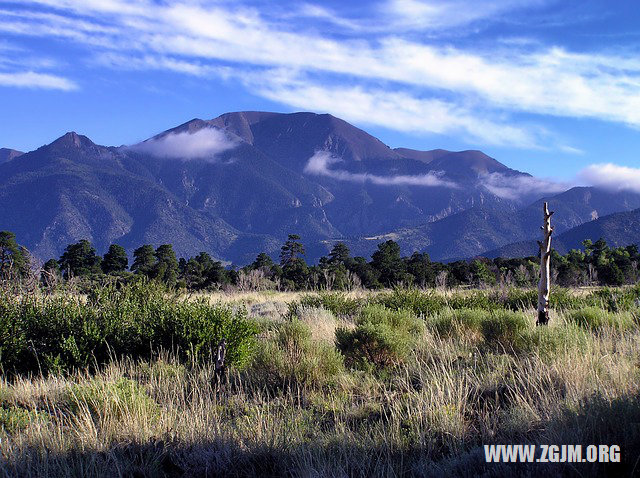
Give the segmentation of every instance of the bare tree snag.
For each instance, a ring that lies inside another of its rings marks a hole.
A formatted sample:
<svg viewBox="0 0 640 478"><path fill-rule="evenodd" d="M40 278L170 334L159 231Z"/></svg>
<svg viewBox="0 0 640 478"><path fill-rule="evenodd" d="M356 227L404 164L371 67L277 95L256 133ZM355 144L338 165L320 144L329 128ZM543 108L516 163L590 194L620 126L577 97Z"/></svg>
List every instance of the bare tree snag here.
<svg viewBox="0 0 640 478"><path fill-rule="evenodd" d="M223 338L218 345L216 357L214 365L214 379L219 385L222 381L226 367L225 361L227 349L226 344L226 340Z"/></svg>
<svg viewBox="0 0 640 478"><path fill-rule="evenodd" d="M545 202L543 207L544 215L544 224L541 228L543 231L543 241L538 241L540 248L540 278L538 286L537 325L546 325L549 320L549 300L550 276L551 235L553 231L550 222L553 212L549 211L547 202Z"/></svg>

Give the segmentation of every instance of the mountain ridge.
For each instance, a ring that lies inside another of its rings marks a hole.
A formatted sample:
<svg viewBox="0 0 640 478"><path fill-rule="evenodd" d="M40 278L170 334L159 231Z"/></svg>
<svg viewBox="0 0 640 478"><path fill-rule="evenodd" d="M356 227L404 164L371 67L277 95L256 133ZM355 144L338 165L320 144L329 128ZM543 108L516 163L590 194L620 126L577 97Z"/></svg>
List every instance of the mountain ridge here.
<svg viewBox="0 0 640 478"><path fill-rule="evenodd" d="M590 188L546 196L543 192L513 197L497 195L486 181L497 174L506 183L532 178L529 174L514 170L478 150L450 151L439 149L424 151L390 147L367 132L331 115L302 112L291 114L249 111L224 114L211 120L193 119L160 133L136 145L124 147L100 146L81 134L69 131L49 144L20 156L25 160L0 162L0 229L12 230L41 259L58 256L67 244L87 237L102 251L115 241L130 251L143 243L173 243L178 255L194 255L203 250L226 262L248 263L262 250L275 256L288 233L299 233L309 248L308 260L313 261L339 239L351 244L355 253L370 253L376 237L398 238L404 251L428 251L435 260L475 255L533 236L538 229L539 203L545 196L560 207L556 216L559 232L591 220L593 211L600 215L640 207L640 194L610 193Z"/></svg>

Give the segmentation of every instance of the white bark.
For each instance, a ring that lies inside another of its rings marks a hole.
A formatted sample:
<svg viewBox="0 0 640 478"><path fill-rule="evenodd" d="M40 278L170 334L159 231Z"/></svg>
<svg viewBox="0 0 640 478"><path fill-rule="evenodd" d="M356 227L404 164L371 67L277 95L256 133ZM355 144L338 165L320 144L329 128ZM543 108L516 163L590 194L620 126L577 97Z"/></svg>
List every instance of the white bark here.
<svg viewBox="0 0 640 478"><path fill-rule="evenodd" d="M553 212L549 212L548 203L545 202L543 207L544 215L544 224L541 228L543 231L543 241L539 242L541 251L540 260L540 278L538 288L537 325L544 325L548 323L549 319L549 299L550 277L550 264L551 242L551 235L553 231L553 227L551 227L550 220Z"/></svg>

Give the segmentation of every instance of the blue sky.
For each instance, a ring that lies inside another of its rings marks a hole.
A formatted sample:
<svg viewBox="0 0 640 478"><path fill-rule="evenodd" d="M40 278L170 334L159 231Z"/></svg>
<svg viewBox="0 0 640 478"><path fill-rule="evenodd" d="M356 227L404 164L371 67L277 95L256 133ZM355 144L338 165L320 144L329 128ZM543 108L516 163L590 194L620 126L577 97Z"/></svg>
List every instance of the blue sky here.
<svg viewBox="0 0 640 478"><path fill-rule="evenodd" d="M249 110L330 112L368 131L393 147L461 149L480 149L509 166L542 178L570 184L590 184L640 190L640 9L629 1L592 1L506 0L473 1L383 0L371 2L297 2L180 0L169 2L146 0L0 0L0 146L30 151L72 129L106 145L132 144L195 117L212 118L229 111Z"/></svg>

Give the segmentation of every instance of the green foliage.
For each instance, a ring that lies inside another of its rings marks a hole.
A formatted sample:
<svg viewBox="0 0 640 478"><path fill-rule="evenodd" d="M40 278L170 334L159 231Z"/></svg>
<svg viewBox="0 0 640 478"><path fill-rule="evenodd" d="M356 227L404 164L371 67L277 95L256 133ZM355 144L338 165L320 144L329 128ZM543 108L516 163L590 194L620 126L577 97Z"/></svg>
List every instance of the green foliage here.
<svg viewBox="0 0 640 478"><path fill-rule="evenodd" d="M195 257L189 258L188 262L181 258L180 267L180 275L184 281L186 287L190 290L201 290L210 289L217 285L228 283L229 279L227 272L221 262L213 260L210 255L205 252L201 252Z"/></svg>
<svg viewBox="0 0 640 478"><path fill-rule="evenodd" d="M83 239L77 243L68 245L58 262L65 277L70 276L83 276L95 273L100 273L101 258L96 253L96 251L88 240Z"/></svg>
<svg viewBox="0 0 640 478"><path fill-rule="evenodd" d="M281 249L280 258L280 263L283 268L293 262L301 256L305 254L304 246L300 242L300 236L296 234L289 234L287 240Z"/></svg>
<svg viewBox="0 0 640 478"><path fill-rule="evenodd" d="M395 288L392 292L379 294L373 300L373 302L393 310L398 310L407 309L413 311L416 315L427 316L442 310L446 305L446 299L441 295L432 290L426 291L415 289Z"/></svg>
<svg viewBox="0 0 640 478"><path fill-rule="evenodd" d="M154 278L163 282L169 285L175 285L178 275L178 262L176 258L175 253L171 244L163 244L158 247L155 252L155 256L156 260L152 274Z"/></svg>
<svg viewBox="0 0 640 478"><path fill-rule="evenodd" d="M363 299L351 298L342 293L329 293L325 292L315 295L303 295L298 302L290 304L289 310L290 314L295 314L298 307L302 306L306 307L323 308L333 313L334 316L341 317L354 316L360 309L363 305Z"/></svg>
<svg viewBox="0 0 640 478"><path fill-rule="evenodd" d="M118 418L126 416L127 412L136 411L141 411L148 416L159 416L160 408L156 402L150 397L142 386L137 382L127 378L121 378L113 383L99 379L94 379L88 382L71 387L67 392L65 400L68 408L75 414L85 406L94 417L108 416Z"/></svg>
<svg viewBox="0 0 640 478"><path fill-rule="evenodd" d="M116 244L112 244L103 258L102 265L101 263L102 270L105 274L109 274L122 272L126 270L128 266L128 258L125 250L123 247Z"/></svg>
<svg viewBox="0 0 640 478"><path fill-rule="evenodd" d="M130 269L137 274L140 274L151 278L152 276L156 262L155 251L152 245L146 244L134 250L134 261Z"/></svg>
<svg viewBox="0 0 640 478"><path fill-rule="evenodd" d="M28 265L28 254L25 248L20 246L16 241L15 234L8 231L0 231L0 278L6 277L10 272L19 276L27 272Z"/></svg>
<svg viewBox="0 0 640 478"><path fill-rule="evenodd" d="M12 434L17 432L26 428L35 421L48 421L48 416L46 413L33 410L28 410L20 407L12 406L2 406L0 409L0 429L6 433Z"/></svg>
<svg viewBox="0 0 640 478"><path fill-rule="evenodd" d="M532 328L531 318L529 318L521 312L516 312L505 310L465 309L448 309L427 320L427 327L442 336L449 337L464 335L468 336L482 346L492 350L505 351L519 351L526 346L526 335L528 330Z"/></svg>
<svg viewBox="0 0 640 478"><path fill-rule="evenodd" d="M391 310L379 305L370 305L363 308L356 320L356 329L340 328L336 329L336 346L344 354L348 364L365 368L373 366L381 368L392 366L406 361L413 346L424 330L424 324L411 310Z"/></svg>
<svg viewBox="0 0 640 478"><path fill-rule="evenodd" d="M326 343L314 342L311 338L311 330L307 325L296 319L287 322L275 324L273 334L256 351L249 368L250 374L260 383L267 386L271 390L280 390L290 386L298 385L307 387L318 388L329 385L344 368L343 359L334 347Z"/></svg>
<svg viewBox="0 0 640 478"><path fill-rule="evenodd" d="M210 358L220 340L224 338L227 343L227 364L234 365L243 363L248 359L257 329L247 318L245 310L234 311L229 307L208 305L204 300L194 302L169 295L166 289L159 284L140 280L131 284L118 287L112 285L92 290L86 302L74 296L39 297L35 296L16 297L0 296L0 360L4 371L30 372L39 370L59 372L104 363L114 356L147 357L159 349L174 350L184 359L202 361Z"/></svg>
<svg viewBox="0 0 640 478"><path fill-rule="evenodd" d="M565 312L564 316L569 323L574 323L581 327L592 330L596 330L604 328L611 328L617 330L629 330L637 327L638 325L633 315L627 312L609 312L600 308L591 306Z"/></svg>
<svg viewBox="0 0 640 478"><path fill-rule="evenodd" d="M391 239L385 242L378 244L378 250L372 254L372 266L378 271L379 277L379 282L385 286L390 287L397 285L403 282L407 282L406 266L400 255L400 246Z"/></svg>

